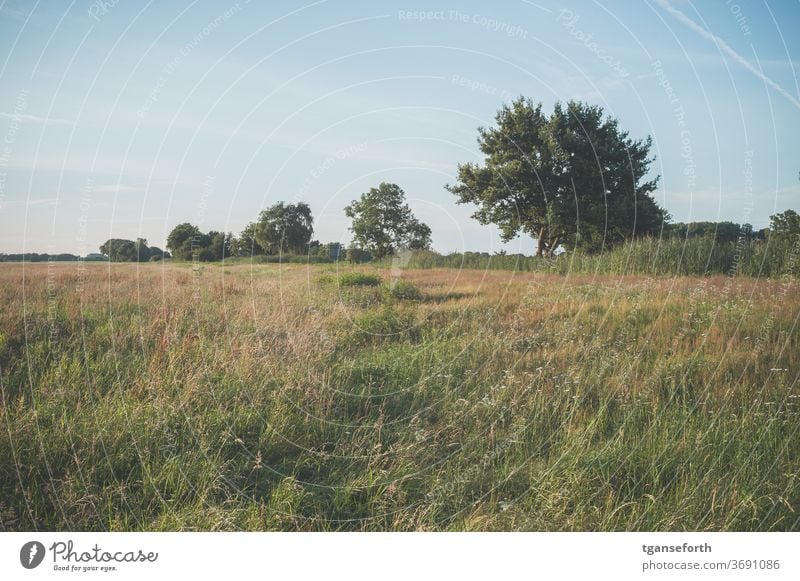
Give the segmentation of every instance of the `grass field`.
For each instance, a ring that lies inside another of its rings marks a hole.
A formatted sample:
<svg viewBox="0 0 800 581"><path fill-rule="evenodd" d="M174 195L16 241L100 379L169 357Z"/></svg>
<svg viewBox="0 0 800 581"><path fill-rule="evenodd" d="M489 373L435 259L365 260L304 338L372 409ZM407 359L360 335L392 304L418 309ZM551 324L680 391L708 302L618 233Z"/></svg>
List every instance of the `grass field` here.
<svg viewBox="0 0 800 581"><path fill-rule="evenodd" d="M9 530L800 530L800 334L797 326L800 303L797 281L746 278L626 277L445 269L395 271L322 265L213 265L145 264L0 264L0 389L0 523Z"/></svg>

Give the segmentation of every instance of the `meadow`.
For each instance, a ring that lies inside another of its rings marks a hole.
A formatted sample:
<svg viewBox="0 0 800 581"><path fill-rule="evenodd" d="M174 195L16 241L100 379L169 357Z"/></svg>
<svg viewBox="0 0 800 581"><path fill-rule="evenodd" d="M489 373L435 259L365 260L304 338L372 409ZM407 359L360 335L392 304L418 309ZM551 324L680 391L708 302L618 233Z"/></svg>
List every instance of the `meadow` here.
<svg viewBox="0 0 800 581"><path fill-rule="evenodd" d="M800 300L797 279L593 274L302 264L10 264L0 264L0 521L3 530L532 530L549 531L800 530L800 335L797 328Z"/></svg>

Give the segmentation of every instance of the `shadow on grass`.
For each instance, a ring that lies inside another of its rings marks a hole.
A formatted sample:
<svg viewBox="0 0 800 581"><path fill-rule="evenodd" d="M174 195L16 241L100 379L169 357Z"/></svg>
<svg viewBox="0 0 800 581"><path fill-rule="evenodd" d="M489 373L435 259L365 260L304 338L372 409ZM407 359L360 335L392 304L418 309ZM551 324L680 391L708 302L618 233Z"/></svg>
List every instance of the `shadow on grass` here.
<svg viewBox="0 0 800 581"><path fill-rule="evenodd" d="M452 300L458 300L477 296L473 293L449 292L451 293L428 295L421 299L421 302L435 304L440 304Z"/></svg>

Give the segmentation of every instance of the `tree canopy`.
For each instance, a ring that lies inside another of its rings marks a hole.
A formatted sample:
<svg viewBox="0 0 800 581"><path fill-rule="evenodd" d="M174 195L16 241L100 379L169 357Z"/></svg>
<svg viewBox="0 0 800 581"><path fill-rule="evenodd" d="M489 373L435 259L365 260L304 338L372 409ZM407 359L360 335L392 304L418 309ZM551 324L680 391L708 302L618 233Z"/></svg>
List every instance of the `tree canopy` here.
<svg viewBox="0 0 800 581"><path fill-rule="evenodd" d="M279 202L269 208L262 211L255 225L254 232L255 240L260 247L269 254L289 253L300 254L306 252L313 233L313 219L310 207L307 203L287 204Z"/></svg>
<svg viewBox="0 0 800 581"><path fill-rule="evenodd" d="M498 225L504 240L511 240L522 232L538 240L538 254L551 255L560 244L572 249L598 250L604 246L611 246L636 236L657 233L669 215L649 196L656 188L658 178L645 180L651 161L649 154L652 139L634 140L618 127L617 119L605 117L602 108L575 101L556 105L550 117L543 112L541 103L534 105L531 100L521 97L498 110L495 128L479 128L478 144L485 157L483 165L468 163L458 165L458 182L446 188L458 196L458 203L474 203L478 208L472 216L482 223Z"/></svg>
<svg viewBox="0 0 800 581"><path fill-rule="evenodd" d="M431 229L415 217L410 208L405 202L405 194L398 185L383 182L376 188L372 188L345 208L345 214L352 219L351 230L354 236L354 243L357 247L367 250L377 259L393 254L402 248L413 249L429 249L431 242Z"/></svg>
<svg viewBox="0 0 800 581"><path fill-rule="evenodd" d="M192 260L197 252L202 248L206 247L210 244L210 239L200 231L198 227L189 223L183 223L176 226L170 233L167 238L167 248L176 259L183 260Z"/></svg>

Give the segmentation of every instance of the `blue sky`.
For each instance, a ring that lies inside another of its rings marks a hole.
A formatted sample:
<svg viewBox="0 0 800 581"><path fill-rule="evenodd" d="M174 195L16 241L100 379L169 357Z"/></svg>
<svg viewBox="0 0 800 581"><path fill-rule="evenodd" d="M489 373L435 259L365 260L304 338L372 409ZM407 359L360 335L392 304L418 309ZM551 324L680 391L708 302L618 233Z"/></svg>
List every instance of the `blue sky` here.
<svg viewBox="0 0 800 581"><path fill-rule="evenodd" d="M476 145L477 127L491 125L498 107L521 93L551 108L554 102L580 98L602 106L634 137L654 137L652 173L662 175L656 198L677 220L730 220L765 227L772 212L800 208L800 83L800 3L729 1L570 2L338 1L297 2L2 1L0 15L0 252L94 252L107 237L144 238L160 246L172 227L187 220L208 229L238 232L264 208L279 200L306 200L314 211L318 240L348 242L349 224L341 209L363 192L384 180L402 186L416 214L432 227L434 247L440 251L483 250L533 251L533 242L521 238L503 246L494 227L478 225L442 186L453 182L457 163L482 159Z"/></svg>

